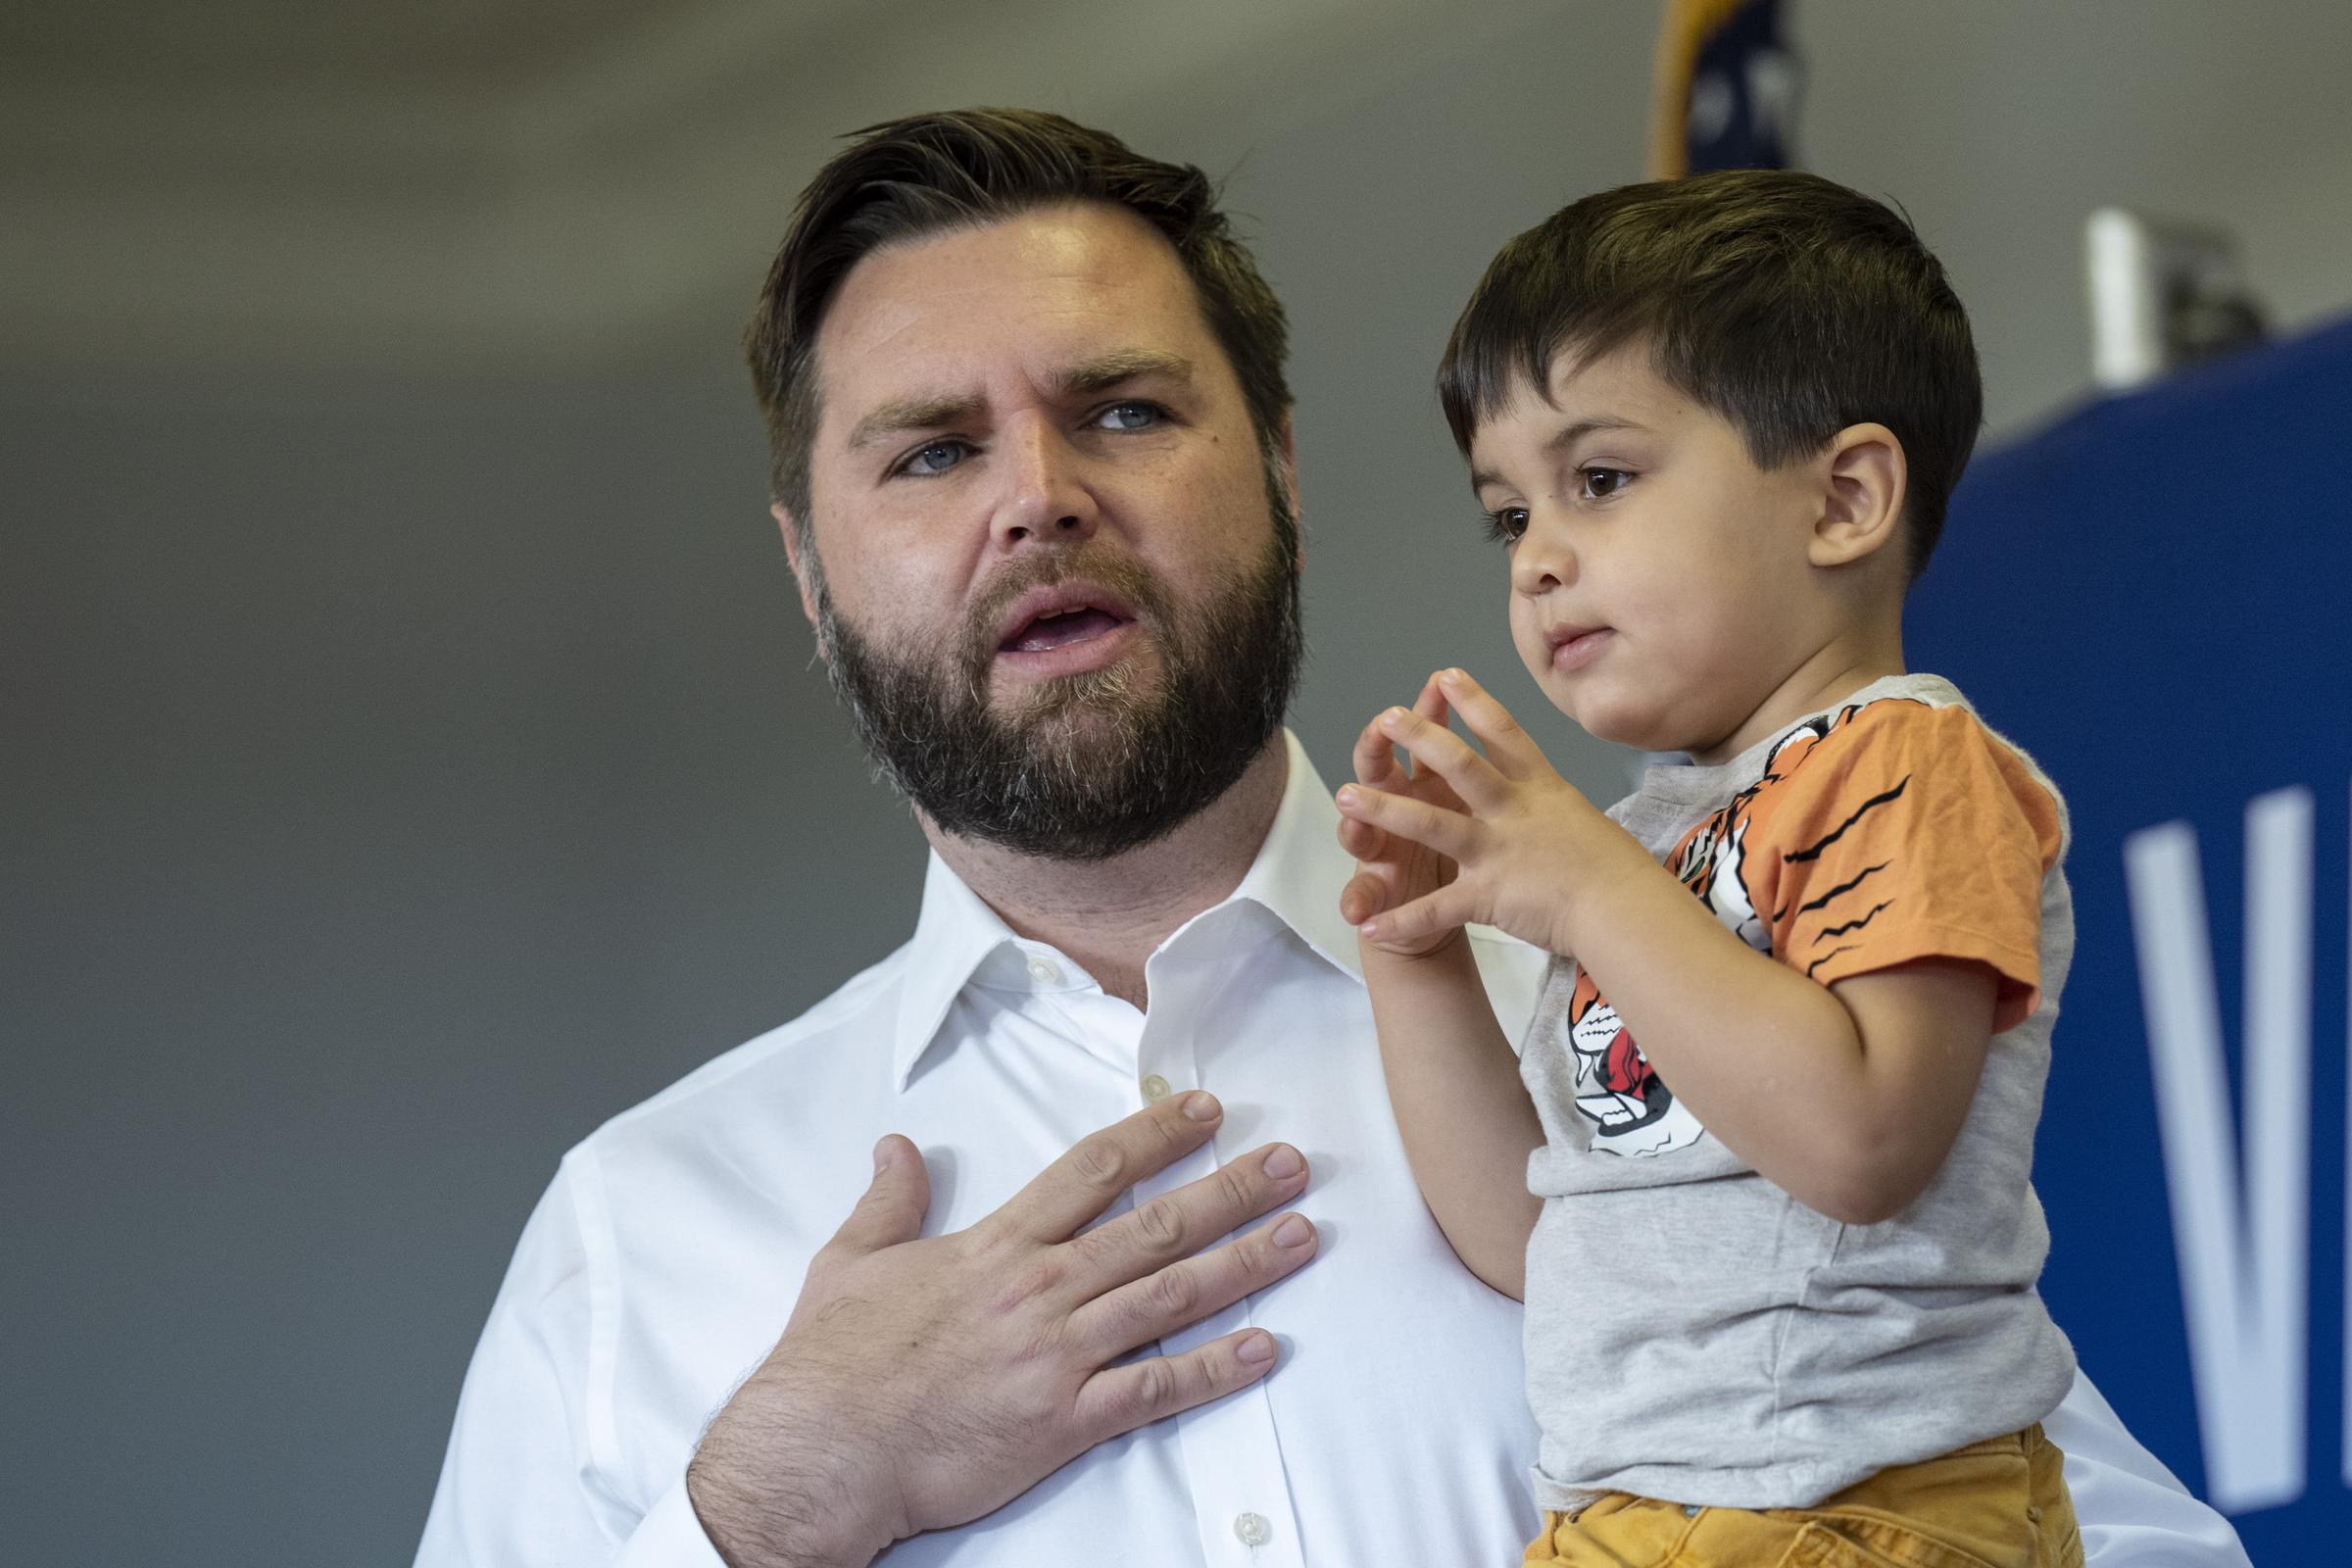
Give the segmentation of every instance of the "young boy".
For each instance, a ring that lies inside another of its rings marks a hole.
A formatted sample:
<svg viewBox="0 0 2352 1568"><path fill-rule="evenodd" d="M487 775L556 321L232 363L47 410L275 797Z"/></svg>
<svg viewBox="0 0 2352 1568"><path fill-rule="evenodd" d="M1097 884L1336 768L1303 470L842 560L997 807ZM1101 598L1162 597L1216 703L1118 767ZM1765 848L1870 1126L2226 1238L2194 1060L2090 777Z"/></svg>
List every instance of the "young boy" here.
<svg viewBox="0 0 2352 1568"><path fill-rule="evenodd" d="M1899 615L1981 423L1981 384L1964 310L1906 221L1873 200L1803 173L1740 172L1630 187L1582 200L1503 248L1457 323L1439 375L1443 401L1492 530L1508 552L1513 642L1546 697L1592 733L1649 751L1686 753L1605 815L1560 778L1500 705L1458 669L1434 675L1413 708L1380 714L1360 740L1341 836L1361 866L1348 887L1398 1124L1429 1205L1468 1267L1526 1303L1530 1398L1544 1434L1535 1481L1547 1525L1527 1560L1604 1564L2081 1564L2058 1453L2037 1428L2071 1383L2073 1354L2035 1294L2047 1235L2028 1175L2057 999L2072 950L2064 809L2049 782L1938 677L1904 672ZM1460 927L1494 924L1557 956L1519 1059L1492 1016ZM1453 713L1485 744L1484 758L1446 728Z"/></svg>

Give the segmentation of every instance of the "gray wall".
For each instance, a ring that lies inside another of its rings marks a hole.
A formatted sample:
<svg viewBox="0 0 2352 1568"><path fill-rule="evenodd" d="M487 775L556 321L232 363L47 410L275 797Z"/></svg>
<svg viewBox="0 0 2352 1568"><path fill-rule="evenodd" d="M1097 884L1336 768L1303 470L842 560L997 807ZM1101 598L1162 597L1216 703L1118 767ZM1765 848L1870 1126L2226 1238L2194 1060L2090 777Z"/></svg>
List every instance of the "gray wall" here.
<svg viewBox="0 0 2352 1568"><path fill-rule="evenodd" d="M564 1146L696 1063L801 1008L902 938L921 869L917 838L866 777L823 693L762 504L760 439L733 359L734 296L676 323L659 357L504 378L176 364L0 376L0 1149L12 1217L1 1297L16 1557L83 1563L397 1562L413 1549L463 1366L516 1229ZM1090 103L1080 68L1061 106L1221 171L1294 314L1314 662L1298 723L1328 776L1363 717L1444 661L1489 673L1589 790L1613 790L1626 764L1540 708L1499 628L1499 560L1484 551L1427 380L1453 309L1497 242L1578 192L1640 175L1654 8L1628 0L1470 24L1442 44L1268 95L1206 83L1146 104ZM2293 320L2344 308L2352 134L2339 104L2352 14L2327 3L2230 11L2186 5L1815 5L1798 12L1812 77L1800 147L1813 167L1905 200L1979 318L1996 426L2013 426L2081 394L2085 362L2075 247L2082 210L2115 198L2236 223L2260 283Z"/></svg>

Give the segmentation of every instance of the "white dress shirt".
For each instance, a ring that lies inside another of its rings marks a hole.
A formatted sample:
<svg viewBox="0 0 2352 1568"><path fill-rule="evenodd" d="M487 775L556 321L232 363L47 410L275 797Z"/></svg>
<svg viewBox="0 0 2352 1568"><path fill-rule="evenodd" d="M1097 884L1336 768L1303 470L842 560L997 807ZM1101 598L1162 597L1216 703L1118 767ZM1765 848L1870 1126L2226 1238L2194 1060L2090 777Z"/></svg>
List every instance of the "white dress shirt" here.
<svg viewBox="0 0 2352 1568"><path fill-rule="evenodd" d="M1233 896L1180 927L1148 960L1149 1013L1109 996L1057 950L1019 938L934 857L913 940L792 1023L735 1050L609 1123L569 1152L526 1227L470 1366L417 1562L421 1565L719 1564L686 1499L682 1474L704 1425L779 1335L808 1262L870 1181L869 1149L884 1132L905 1132L923 1150L933 1181L927 1234L964 1228L995 1209L1080 1137L1169 1092L1208 1088L1227 1111L1213 1142L1136 1189L1141 1198L1186 1183L1274 1138L1303 1150L1313 1172L1299 1206L1319 1225L1320 1255L1296 1275L1161 1344L1171 1351L1254 1324L1283 1345L1276 1370L1250 1389L1097 1447L981 1521L904 1542L885 1555L891 1567L1103 1561L1208 1568L1293 1568L1376 1561L1438 1565L1514 1563L1538 1525L1525 1475L1537 1440L1522 1394L1520 1309L1461 1268L1418 1197L1390 1110L1368 1005L1337 893L1350 872L1328 795L1294 738L1287 790L1265 846ZM2085 1382L2046 1424L2063 1447L2091 1563L2101 1568L2243 1568L2234 1535L2141 1449ZM1498 1012L1512 1031L1530 1014L1544 956L1489 933L1473 933Z"/></svg>

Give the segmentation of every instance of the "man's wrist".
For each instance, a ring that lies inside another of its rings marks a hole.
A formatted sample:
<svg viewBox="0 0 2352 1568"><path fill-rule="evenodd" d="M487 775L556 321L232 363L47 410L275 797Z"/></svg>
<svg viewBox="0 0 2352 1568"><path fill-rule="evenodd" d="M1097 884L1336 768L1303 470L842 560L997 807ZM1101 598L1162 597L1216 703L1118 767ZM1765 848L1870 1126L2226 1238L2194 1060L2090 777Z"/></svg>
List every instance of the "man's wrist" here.
<svg viewBox="0 0 2352 1568"><path fill-rule="evenodd" d="M792 1464L786 1455L772 1451L762 1456L758 1494L741 1485L722 1442L715 1454L708 1438L685 1472L686 1496L707 1538L728 1568L865 1568L896 1539L892 1530L865 1517L867 1497L841 1476L820 1476Z"/></svg>

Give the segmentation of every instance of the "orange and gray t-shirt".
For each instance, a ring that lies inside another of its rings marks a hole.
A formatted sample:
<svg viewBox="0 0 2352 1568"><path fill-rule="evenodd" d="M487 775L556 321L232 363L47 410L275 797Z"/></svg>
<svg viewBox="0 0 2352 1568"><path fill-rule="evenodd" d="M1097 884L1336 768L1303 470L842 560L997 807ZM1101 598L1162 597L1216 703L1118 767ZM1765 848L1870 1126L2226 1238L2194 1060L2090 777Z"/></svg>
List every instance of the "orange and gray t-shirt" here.
<svg viewBox="0 0 2352 1568"><path fill-rule="evenodd" d="M1718 766L1656 766L1612 812L1741 939L1824 984L1926 957L1982 962L1999 978L1993 1036L1979 1089L1951 1153L1926 1193L1892 1221L1845 1226L1798 1204L1720 1144L1652 1068L1592 976L1556 958L1523 1052L1522 1070L1548 1138L1530 1159L1530 1190L1546 1200L1528 1252L1527 1340L1531 1403L1544 1432L1536 1484L1541 1505L1571 1510L1609 1491L1724 1507L1805 1506L1877 1471L2028 1426L2052 1410L2073 1379L2073 1353L2034 1291L2048 1236L2028 1177L2057 999L2072 953L2072 904L2060 865L2068 830L2057 793L2025 755L1985 728L1947 681L1915 674L1885 679Z"/></svg>

